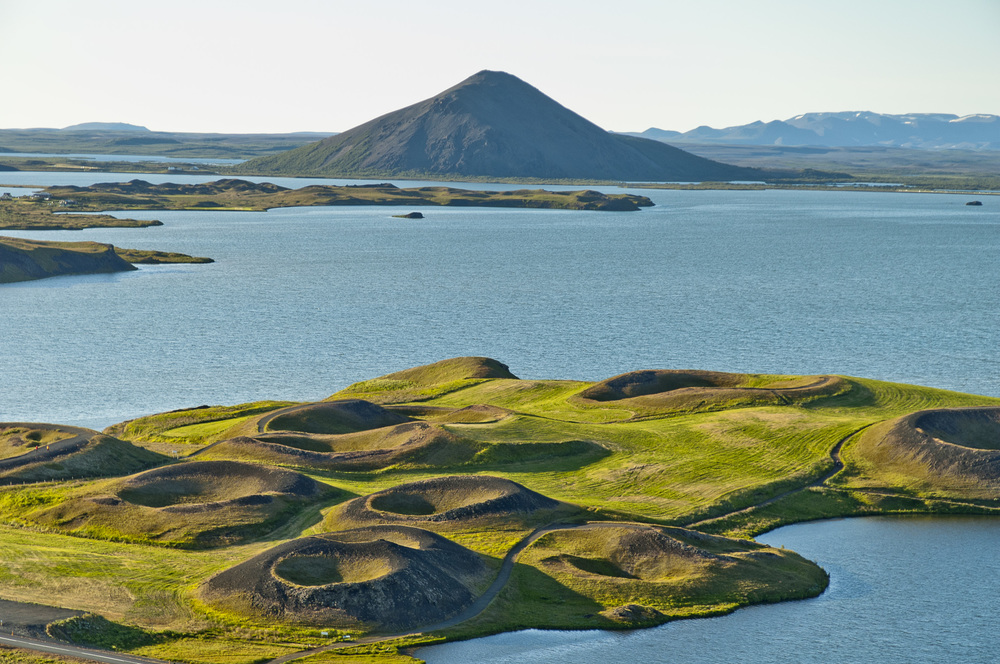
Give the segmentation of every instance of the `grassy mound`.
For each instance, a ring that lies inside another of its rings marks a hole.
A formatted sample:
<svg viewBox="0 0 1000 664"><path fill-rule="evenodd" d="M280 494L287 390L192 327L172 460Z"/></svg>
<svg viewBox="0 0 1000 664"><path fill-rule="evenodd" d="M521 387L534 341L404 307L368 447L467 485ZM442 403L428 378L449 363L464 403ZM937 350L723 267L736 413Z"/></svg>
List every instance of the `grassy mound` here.
<svg viewBox="0 0 1000 664"><path fill-rule="evenodd" d="M521 561L538 569L576 595L579 606L600 615L575 616L580 625L605 626L605 620L620 626L636 626L660 623L672 618L728 610L747 604L816 595L826 587L827 579L822 569L792 552L774 549L750 542L711 536L678 528L623 524L594 524L581 528L551 532L536 541L523 555ZM571 605L560 610L573 610Z"/></svg>
<svg viewBox="0 0 1000 664"><path fill-rule="evenodd" d="M373 403L358 399L352 399L317 403L285 409L276 415L266 416L258 421L261 432L288 431L315 434L344 434L380 428L408 422L409 418L401 414L389 411Z"/></svg>
<svg viewBox="0 0 1000 664"><path fill-rule="evenodd" d="M284 494L297 499L310 499L321 493L321 485L307 477L297 473L258 465L224 461L204 462L197 461L148 471L124 480L116 494L124 501L148 507L163 508L172 508L183 505L204 507L211 504L244 499L250 496L268 494Z"/></svg>
<svg viewBox="0 0 1000 664"><path fill-rule="evenodd" d="M167 458L113 437L86 429L56 425L25 423L0 423L0 484L17 484L66 479L124 475L165 463Z"/></svg>
<svg viewBox="0 0 1000 664"><path fill-rule="evenodd" d="M515 375L510 372L508 366L491 358L470 356L453 358L396 372L382 377L386 379L407 381L423 385L441 384L459 380L497 378L517 379Z"/></svg>
<svg viewBox="0 0 1000 664"><path fill-rule="evenodd" d="M846 393L852 385L844 379L836 376L815 376L795 377L701 371L657 370L646 370L626 373L597 383L572 398L576 402L587 406L617 402L642 414L646 411L696 411L753 406L799 404L824 397Z"/></svg>
<svg viewBox="0 0 1000 664"><path fill-rule="evenodd" d="M913 422L915 428L934 438L953 445L984 450L1000 450L1000 408L974 408L972 409L960 409L938 410L922 413Z"/></svg>
<svg viewBox="0 0 1000 664"><path fill-rule="evenodd" d="M915 412L871 427L845 453L847 468L838 481L842 485L859 488L889 489L918 495L980 499L995 499L1000 497L1000 407L973 407L936 409Z"/></svg>
<svg viewBox="0 0 1000 664"><path fill-rule="evenodd" d="M29 517L35 522L81 535L104 538L149 541L180 546L215 546L234 543L270 531L303 506L333 496L333 490L301 474L259 465L222 461L183 463L156 469L121 479L86 486L70 494L64 502L37 511Z"/></svg>
<svg viewBox="0 0 1000 664"><path fill-rule="evenodd" d="M9 237L0 237L0 283L9 283L63 275L108 273L135 270L136 268L116 254L113 245L91 242L58 242L31 240Z"/></svg>
<svg viewBox="0 0 1000 664"><path fill-rule="evenodd" d="M236 459L325 470L362 471L378 470L396 466L419 467L451 466L467 462L474 457L477 447L471 446L456 435L438 425L421 422L411 422L377 430L332 436L279 433L238 437L218 443L200 453L198 458L211 459Z"/></svg>
<svg viewBox="0 0 1000 664"><path fill-rule="evenodd" d="M275 547L213 577L203 584L201 593L204 600L224 610L296 623L340 627L362 627L378 631L410 629L440 621L468 606L488 580L488 568L477 554L433 533L415 528L396 526L377 526L302 538Z"/></svg>
<svg viewBox="0 0 1000 664"><path fill-rule="evenodd" d="M262 401L232 406L201 406L170 411L129 420L107 427L103 433L146 446L150 444L163 443L175 448L178 444L206 444L227 438L229 430L256 416L294 405L292 402L272 401Z"/></svg>
<svg viewBox="0 0 1000 664"><path fill-rule="evenodd" d="M428 418L438 422L462 424L477 424L497 422L515 413L510 409L483 404L476 404L436 415Z"/></svg>
<svg viewBox="0 0 1000 664"><path fill-rule="evenodd" d="M447 476L403 484L349 501L330 513L325 523L328 527L385 523L417 523L462 528L484 520L523 524L548 518L563 505L510 480L489 476Z"/></svg>
<svg viewBox="0 0 1000 664"><path fill-rule="evenodd" d="M330 399L354 396L380 403L400 403L410 401L418 401L461 388L489 379L518 379L509 370L508 366L494 359L482 357L458 357L412 368L353 384L334 395Z"/></svg>
<svg viewBox="0 0 1000 664"><path fill-rule="evenodd" d="M43 424L28 423L21 425L7 423L9 424L0 424L0 459L4 459L19 456L47 445L71 437L72 433L51 428Z"/></svg>

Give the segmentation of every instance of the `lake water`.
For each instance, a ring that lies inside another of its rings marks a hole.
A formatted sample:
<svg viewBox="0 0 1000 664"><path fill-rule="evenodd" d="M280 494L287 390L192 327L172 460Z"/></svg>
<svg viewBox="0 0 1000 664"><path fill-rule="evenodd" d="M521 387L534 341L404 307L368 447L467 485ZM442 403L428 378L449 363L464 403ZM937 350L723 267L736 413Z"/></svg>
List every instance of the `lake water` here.
<svg viewBox="0 0 1000 664"><path fill-rule="evenodd" d="M598 379L642 368L697 368L727 371L849 374L1000 396L1000 279L1000 204L988 196L981 208L965 207L966 196L812 191L642 191L658 205L635 213L425 208L422 222L390 217L409 208L300 208L266 212L131 212L128 216L161 219L165 227L7 234L41 239L92 240L214 257L214 265L149 266L131 273L57 278L0 287L0 419L59 422L98 428L143 414L202 404L230 404L265 398L317 400L357 380L457 355L486 355L502 360L520 377ZM993 520L839 520L784 528L760 539L795 549L831 571L831 589L816 600L747 609L723 618L674 623L655 630L627 633L524 632L421 651L431 662L608 662L991 661L998 592L996 574L999 528ZM2 173L7 184L80 184L137 178L134 174ZM210 176L140 176L151 181L206 181ZM275 179L288 187L328 180Z"/></svg>
<svg viewBox="0 0 1000 664"><path fill-rule="evenodd" d="M630 213L444 208L422 208L423 222L390 218L399 208L359 207L281 209L266 212L131 212L129 216L161 219L164 227L8 234L52 240L96 240L133 248L151 248L214 257L214 265L144 266L139 272L49 279L0 287L0 420L37 420L101 427L138 415L201 404L229 404L264 398L318 400L355 381L451 356L475 354L496 357L522 377L596 380L643 368L697 368L739 372L842 373L1000 396L997 256L1000 249L1000 218L990 198L982 208L965 207L965 196L811 191L646 191L658 206Z"/></svg>
<svg viewBox="0 0 1000 664"><path fill-rule="evenodd" d="M738 661L742 664L828 664L834 662L897 664L957 662L986 664L998 661L995 626L1000 609L1000 576L994 573L1000 558L1000 521L986 518L873 518L827 521L783 527L757 539L773 546L783 545L822 565L832 576L827 592L814 599L742 609L724 617L673 622L654 629L623 632L529 630L420 649L417 655L431 664L564 664L606 664L610 662L713 664Z"/></svg>

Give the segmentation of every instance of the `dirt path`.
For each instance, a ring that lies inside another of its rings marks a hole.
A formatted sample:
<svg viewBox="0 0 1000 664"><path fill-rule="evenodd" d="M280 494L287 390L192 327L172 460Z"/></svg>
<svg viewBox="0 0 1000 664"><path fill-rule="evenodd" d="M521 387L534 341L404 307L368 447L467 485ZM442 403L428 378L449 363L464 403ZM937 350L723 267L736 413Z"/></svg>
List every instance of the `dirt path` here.
<svg viewBox="0 0 1000 664"><path fill-rule="evenodd" d="M552 523L539 527L523 538L507 552L495 579L483 594L461 612L443 621L400 633L365 637L349 642L338 642L312 649L289 654L272 660L266 664L282 664L322 652L393 640L451 628L477 617L484 611L506 586L511 576L518 557L533 543L546 534L555 531L573 529L593 529L649 524L633 524L629 522L589 522L581 524ZM14 637L0 637L0 642L8 643L29 649L73 655L84 659L112 664L151 664L159 660L84 649L62 644ZM829 453L834 466L828 473L807 485L790 490L757 504L710 519L691 523L684 526L689 528L733 515L750 511L770 504L811 487L821 485L841 471L845 467L839 454L848 441L872 424L860 427L838 441ZM277 410L262 418L258 424L258 431L263 432L267 424L275 417L312 404L302 404Z"/></svg>
<svg viewBox="0 0 1000 664"><path fill-rule="evenodd" d="M267 433L266 428L271 421L277 417L287 414L309 407L316 405L314 402L310 402L286 407L270 412L265 415L258 420L258 428L257 433Z"/></svg>
<svg viewBox="0 0 1000 664"><path fill-rule="evenodd" d="M554 531L575 529L580 530L630 526L628 525L643 526L649 525L630 522L588 522L581 524L552 523L539 527L521 540L508 551L493 582L485 592L464 610L448 619L434 624L395 634L365 637L349 642L339 642L309 650L291 654L272 660L265 664L282 664L325 651L348 648L434 632L451 628L475 618L482 613L504 588L509 580L517 559L526 548L543 536Z"/></svg>
<svg viewBox="0 0 1000 664"><path fill-rule="evenodd" d="M684 524L684 528L694 528L739 514L747 513L771 504L812 487L820 486L824 484L830 479L843 470L844 464L840 455L842 448L849 440L875 423L869 423L853 431L839 440L831 450L829 455L833 463L833 468L823 476L806 485L789 490L759 503L708 519L701 520Z"/></svg>

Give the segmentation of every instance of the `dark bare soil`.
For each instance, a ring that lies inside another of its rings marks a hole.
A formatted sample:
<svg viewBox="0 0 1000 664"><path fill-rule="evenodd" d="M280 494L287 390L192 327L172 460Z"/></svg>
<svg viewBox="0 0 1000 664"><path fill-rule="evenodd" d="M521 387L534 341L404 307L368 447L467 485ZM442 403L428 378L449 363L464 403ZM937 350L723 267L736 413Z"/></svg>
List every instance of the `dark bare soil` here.
<svg viewBox="0 0 1000 664"><path fill-rule="evenodd" d="M366 626L379 631L409 629L438 622L461 610L475 599L476 589L485 582L489 572L479 555L438 535L420 529L402 526L375 526L297 539L274 548L211 578L201 588L204 600L224 607L293 623L348 627Z"/></svg>
<svg viewBox="0 0 1000 664"><path fill-rule="evenodd" d="M525 517L537 512L549 512L559 507L560 503L528 489L514 481L488 476L448 476L404 484L352 500L342 505L331 519L356 524L391 523L415 523L460 524L482 519Z"/></svg>
<svg viewBox="0 0 1000 664"><path fill-rule="evenodd" d="M804 401L845 392L851 387L847 380L834 376L817 376L777 382L761 387L748 387L751 375L691 370L645 370L627 373L599 382L583 391L575 398L582 403L621 401L648 408L674 410L708 409L721 406L732 407L742 405L778 405Z"/></svg>
<svg viewBox="0 0 1000 664"><path fill-rule="evenodd" d="M13 632L16 636L25 636L37 638L47 638L45 628L47 624L55 621L82 615L84 612L36 604L18 602L0 599L0 619L3 623L2 628L5 634L9 635Z"/></svg>
<svg viewBox="0 0 1000 664"><path fill-rule="evenodd" d="M410 418L398 413L392 412L367 401L355 399L316 403L291 409L268 420L262 427L263 431L275 432L280 431L288 431L313 434L342 434L369 430L409 422Z"/></svg>
<svg viewBox="0 0 1000 664"><path fill-rule="evenodd" d="M957 476L981 482L1000 482L1000 408L969 408L939 409L918 412L899 418L877 445L880 450L897 458L918 462L934 474Z"/></svg>
<svg viewBox="0 0 1000 664"><path fill-rule="evenodd" d="M221 442L204 452L211 457L231 456L265 462L328 470L366 471L402 464L427 465L452 465L471 459L476 451L454 434L437 425L423 422L407 422L401 424L376 430L337 435L311 435L287 432L261 434L253 437L239 437Z"/></svg>

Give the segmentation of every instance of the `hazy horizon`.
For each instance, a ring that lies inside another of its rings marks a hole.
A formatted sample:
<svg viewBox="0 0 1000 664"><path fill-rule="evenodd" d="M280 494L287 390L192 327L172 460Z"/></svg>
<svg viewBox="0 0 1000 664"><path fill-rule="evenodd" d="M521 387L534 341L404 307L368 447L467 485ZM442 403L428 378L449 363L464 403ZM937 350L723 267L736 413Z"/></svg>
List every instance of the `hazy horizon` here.
<svg viewBox="0 0 1000 664"><path fill-rule="evenodd" d="M0 0L0 16L6 28L0 54L24 73L8 82L9 103L0 108L0 128L62 127L87 122L127 122L159 131L214 133L339 132L438 93L482 69L503 70L521 78L608 131L640 131L652 127L683 132L704 125L720 128L785 119L807 112L868 111L887 114L932 113L1000 115L1000 88L992 83L1000 56L1000 4L989 0L955 0L945 12L937 2L892 0L875 3L847 0L835 6L775 0L748 3L726 0L700 4L639 0L618 12L595 0L508 3L501 9L447 0L417 6L398 0L385 0L376 11L356 3L288 0L279 6L257 0L238 2L178 0L166 6L110 0L81 3L65 0Z"/></svg>
<svg viewBox="0 0 1000 664"><path fill-rule="evenodd" d="M263 131L241 132L195 131L189 132L165 128L146 127L140 123L132 122L125 120L85 120L61 127L0 127L0 130L34 130L43 129L64 130L76 125L93 124L127 124L139 127L143 127L153 132L223 134L233 133L246 134L316 134L331 135L344 132L353 127L330 130L298 130L286 132L271 132ZM800 116L821 113L837 114L842 113L864 113L873 112L866 109L845 109L838 111L808 111L787 117L766 119L761 118L737 125L731 125L724 127L710 127L714 129L724 129L743 126L759 121L767 123L774 121L786 121ZM990 114L976 113L961 115L945 111L931 112L888 114L884 115L904 116L913 115L954 115L960 118L979 115L994 115L1000 117L1000 114ZM652 129L683 131L688 130L677 130L671 127L655 126L618 130L618 133L627 132L639 132ZM700 125L689 129L696 129L705 125Z"/></svg>

